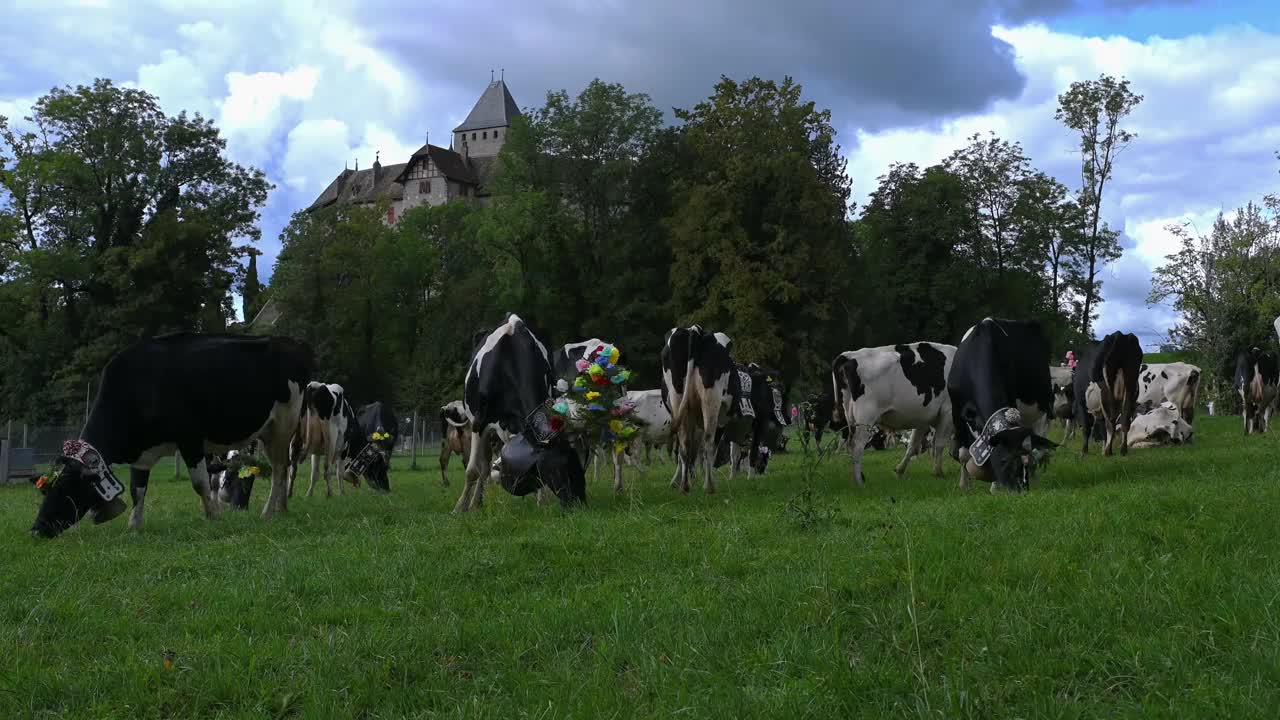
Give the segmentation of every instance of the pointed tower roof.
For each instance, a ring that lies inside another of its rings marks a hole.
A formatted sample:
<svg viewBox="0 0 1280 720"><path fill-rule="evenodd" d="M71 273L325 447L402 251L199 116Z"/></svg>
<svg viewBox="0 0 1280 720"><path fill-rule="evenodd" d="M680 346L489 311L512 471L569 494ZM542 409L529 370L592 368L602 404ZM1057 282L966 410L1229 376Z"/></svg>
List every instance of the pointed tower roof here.
<svg viewBox="0 0 1280 720"><path fill-rule="evenodd" d="M462 124L455 128L453 132L457 132L509 126L510 122L521 113L503 80L499 79L490 83Z"/></svg>

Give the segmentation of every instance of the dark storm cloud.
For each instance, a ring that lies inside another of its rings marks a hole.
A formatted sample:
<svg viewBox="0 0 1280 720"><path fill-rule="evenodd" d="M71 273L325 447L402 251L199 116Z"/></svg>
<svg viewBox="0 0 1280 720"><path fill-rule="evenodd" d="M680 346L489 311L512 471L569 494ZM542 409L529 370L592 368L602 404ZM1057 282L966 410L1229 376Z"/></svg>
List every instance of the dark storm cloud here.
<svg viewBox="0 0 1280 720"><path fill-rule="evenodd" d="M659 108L689 107L708 95L721 73L739 80L754 75L777 79L789 74L805 86L807 95L833 110L837 124L876 129L980 111L996 99L1017 97L1025 83L1015 67L1011 46L990 34L992 24L1050 17L1075 10L1081 4L1064 0L867 0L844 3L780 3L761 0L658 0L640 4L556 2L521 5L482 0L418 15L404 12L401 4L378 1L361 13L363 24L374 33L374 44L398 57L423 83L454 85L470 92L478 77L487 79L489 68L504 67L522 105L541 105L543 89L579 89L596 76L651 95ZM1106 5L1133 6L1137 0L1121 0Z"/></svg>

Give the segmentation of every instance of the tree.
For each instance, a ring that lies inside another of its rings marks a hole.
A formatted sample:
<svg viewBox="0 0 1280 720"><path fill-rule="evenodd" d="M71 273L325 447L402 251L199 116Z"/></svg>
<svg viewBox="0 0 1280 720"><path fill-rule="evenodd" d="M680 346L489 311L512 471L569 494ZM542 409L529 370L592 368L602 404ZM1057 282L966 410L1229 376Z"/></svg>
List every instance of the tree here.
<svg viewBox="0 0 1280 720"><path fill-rule="evenodd" d="M0 336L0 364L22 368L30 380L4 399L6 412L32 419L59 419L83 401L85 379L96 377L109 356L134 339L167 331L223 328L231 312L229 292L242 271L239 260L258 237L257 219L271 186L260 171L235 164L224 158L225 142L211 122L197 115L166 116L153 95L97 79L91 86L59 88L38 99L21 129L0 118L0 234L5 250L0 286L10 313Z"/></svg>
<svg viewBox="0 0 1280 720"><path fill-rule="evenodd" d="M256 258L262 253L254 249L249 249L247 253L249 258L245 275L241 283L242 311L244 322L251 322L261 309L263 304L262 297L263 289L258 277Z"/></svg>
<svg viewBox="0 0 1280 720"><path fill-rule="evenodd" d="M1237 211L1231 220L1220 214L1208 235L1197 235L1189 225L1172 225L1167 230L1179 240L1180 249L1166 258L1167 262L1154 271L1148 304L1170 302L1182 317L1171 333L1174 341L1201 358L1206 367L1224 377L1231 377L1236 352L1254 345L1270 345L1274 334L1272 322L1280 312L1280 212L1280 208L1269 209L1250 203Z"/></svg>
<svg viewBox="0 0 1280 720"><path fill-rule="evenodd" d="M711 97L692 108L675 111L683 122L682 157L672 192L676 202L667 220L673 252L672 285L677 312L681 319L704 322L733 336L738 358L776 366L790 381L825 364L823 330L831 321L833 277L822 269L845 252L849 183L829 113L802 99L802 89L789 78L780 83L754 78L740 83L723 76Z"/></svg>
<svg viewBox="0 0 1280 720"><path fill-rule="evenodd" d="M1082 294L1080 312L1081 334L1087 338L1091 337L1091 325L1096 313L1095 308L1101 297L1101 281L1097 278L1103 267L1121 256L1122 251L1118 241L1119 234L1101 222L1101 211L1105 186L1113 174L1115 158L1136 136L1119 125L1144 98L1130 91L1128 80L1102 75L1096 80L1074 82L1067 91L1059 96L1055 118L1079 134L1081 157L1081 186L1078 196L1082 225L1080 247L1072 265L1073 279Z"/></svg>

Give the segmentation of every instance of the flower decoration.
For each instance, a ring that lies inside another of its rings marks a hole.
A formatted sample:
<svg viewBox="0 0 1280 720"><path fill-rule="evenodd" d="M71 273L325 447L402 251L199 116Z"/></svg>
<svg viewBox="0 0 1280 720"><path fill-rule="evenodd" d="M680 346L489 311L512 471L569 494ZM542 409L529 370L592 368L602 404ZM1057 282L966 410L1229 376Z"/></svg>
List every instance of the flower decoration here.
<svg viewBox="0 0 1280 720"><path fill-rule="evenodd" d="M258 476L261 472L261 468L255 465L250 466L243 466L239 471L238 475L241 479L245 479Z"/></svg>
<svg viewBox="0 0 1280 720"><path fill-rule="evenodd" d="M578 373L570 385L570 395L548 402L547 406L552 429L557 432L564 430L584 440L590 445L602 447L615 452L621 452L638 430L630 414L636 409L633 403L627 402L625 387L634 375L620 364L622 356L620 349L610 344L599 344L584 353L574 366Z"/></svg>
<svg viewBox="0 0 1280 720"><path fill-rule="evenodd" d="M34 482L36 489L43 489L51 481L47 475L42 475Z"/></svg>
<svg viewBox="0 0 1280 720"><path fill-rule="evenodd" d="M376 431L370 435L370 441L383 441L392 439L390 433L384 432L378 432Z"/></svg>

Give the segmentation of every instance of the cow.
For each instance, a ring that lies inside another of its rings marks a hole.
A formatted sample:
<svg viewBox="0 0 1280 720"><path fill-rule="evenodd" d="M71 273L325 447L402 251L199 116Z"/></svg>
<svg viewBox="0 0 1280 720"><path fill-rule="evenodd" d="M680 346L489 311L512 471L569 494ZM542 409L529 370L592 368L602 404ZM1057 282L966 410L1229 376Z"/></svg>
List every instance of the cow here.
<svg viewBox="0 0 1280 720"><path fill-rule="evenodd" d="M322 459L326 496L331 497L333 493L330 477L331 468L338 483L338 495L343 493L342 480L345 476L344 457L349 446L357 443L361 448L359 428L341 385L312 381L306 388L302 419L291 446L290 473L290 497L296 479L297 467L302 458L310 456L310 480L306 496L311 497L314 493L318 466L317 455Z"/></svg>
<svg viewBox="0 0 1280 720"><path fill-rule="evenodd" d="M1053 419L1062 419L1067 440L1075 434L1075 410L1073 380L1073 368L1062 366L1050 366L1049 370L1053 396Z"/></svg>
<svg viewBox="0 0 1280 720"><path fill-rule="evenodd" d="M1182 419L1193 424L1202 370L1198 367L1188 363L1176 362L1174 363L1162 363L1142 364L1139 369L1139 388L1137 402L1138 413L1145 413L1167 401L1173 404L1178 410Z"/></svg>
<svg viewBox="0 0 1280 720"><path fill-rule="evenodd" d="M348 427L355 429L347 432L348 440L343 449L343 459L349 461L346 470L346 478L357 486L360 477L364 477L371 489L380 492L390 492L389 472L392 455L399 438L399 419L389 403L376 401L363 406L356 413L348 403L343 411L348 413Z"/></svg>
<svg viewBox="0 0 1280 720"><path fill-rule="evenodd" d="M877 426L887 431L912 430L912 440L905 455L894 469L899 479L904 475L910 460L917 453L927 431L931 428L943 435L950 434L951 411L946 382L955 351L954 346L930 342L913 342L905 344L867 348L841 353L832 363L833 394L836 399L835 409L852 430L849 446L852 462L852 480L859 485L863 485L862 456ZM942 476L942 453L946 443L934 442L934 475Z"/></svg>
<svg viewBox="0 0 1280 720"><path fill-rule="evenodd" d="M622 476L622 464L624 457L633 458L637 446L643 446L647 454L651 447L667 447L671 437L672 418L662 400L662 391L658 389L638 391L627 391L623 402L633 407L628 417L637 425L637 433L622 453L612 453L614 476L614 492L621 492L624 488Z"/></svg>
<svg viewBox="0 0 1280 720"><path fill-rule="evenodd" d="M807 402L802 404L802 423L799 435L802 443L807 450L809 440L811 436L820 454L822 451L821 443L823 434L828 430L843 434L847 439L848 429L841 413L835 413L835 400L831 388L826 388L823 392L811 396Z"/></svg>
<svg viewBox="0 0 1280 720"><path fill-rule="evenodd" d="M463 490L454 508L455 513L465 512L482 505L485 479L492 471L504 488L514 495L525 495L546 487L556 494L564 507L585 503L585 477L580 459L564 435L549 430L539 422L546 418L539 412L551 393L553 377L550 355L542 342L518 315L510 313L504 322L486 336L475 349L464 378L464 409L471 420L472 440ZM498 462L494 464L492 440L495 436L503 442Z"/></svg>
<svg viewBox="0 0 1280 720"><path fill-rule="evenodd" d="M215 494L222 505L233 509L242 510L247 509L254 483L262 468L253 462L256 451L256 443L252 443L247 450L229 450L225 457L210 454L206 456L206 467L210 477L210 491Z"/></svg>
<svg viewBox="0 0 1280 720"><path fill-rule="evenodd" d="M1183 419L1180 409L1176 403L1165 401L1148 411L1137 416L1132 423L1129 435L1130 447L1136 449L1188 443L1192 442L1194 432L1190 423Z"/></svg>
<svg viewBox="0 0 1280 720"><path fill-rule="evenodd" d="M788 405L786 387L776 371L765 370L755 363L744 365L735 365L729 384L729 394L732 399L729 412L716 433L717 455L716 466L729 460L731 480L739 471L744 459L748 459L748 476L765 473L772 452L780 447L782 434L790 422L786 409Z"/></svg>
<svg viewBox="0 0 1280 720"><path fill-rule="evenodd" d="M603 345L613 345L607 341L595 337L587 340L566 344L552 352L551 360L553 376L555 380L555 389L553 394L560 395L568 392L570 386L578 374L576 363L585 357L587 352Z"/></svg>
<svg viewBox="0 0 1280 720"><path fill-rule="evenodd" d="M947 377L947 391L951 405L953 440L952 456L961 463L960 487L967 490L970 475L992 480L992 493L1000 486L1019 491L1028 490L1032 479L1057 444L1044 437L1052 411L1052 397L1048 370L1050 358L1049 344L1038 322L985 318L966 332L955 351Z"/></svg>
<svg viewBox="0 0 1280 720"><path fill-rule="evenodd" d="M1101 342L1092 344L1085 352L1077 370L1073 383L1074 399L1077 419L1081 422L1083 433L1082 455L1087 455L1093 435L1095 419L1100 419L1105 430L1104 456L1112 456L1117 431L1121 437L1120 455L1126 455L1128 451L1128 434L1136 409L1139 387L1139 369L1142 364L1143 352L1138 338L1134 334L1116 331L1105 336Z"/></svg>
<svg viewBox="0 0 1280 720"><path fill-rule="evenodd" d="M677 439L679 454L676 471L671 485L686 494L700 458L704 464L704 490L707 495L715 493L714 468L716 450L715 435L722 421L727 419L730 409L729 382L734 365L731 358L732 342L726 334L708 332L697 324L684 328L673 328L667 332L661 354L661 364L663 375L662 399L672 417L672 430Z"/></svg>
<svg viewBox="0 0 1280 720"><path fill-rule="evenodd" d="M90 513L96 523L106 522L124 512L123 487L110 469L112 464L130 465L130 495L134 505L128 524L131 529L142 529L150 470L159 459L180 453L207 518L215 516L219 502L210 490L205 455L242 447L256 439L262 442L271 464L271 491L262 512L264 518L287 511L287 475L289 443L297 427L305 388L314 366L312 351L305 345L284 337L177 333L138 341L117 353L103 369L96 398L80 439L64 442L63 453L54 461L54 472L41 483L43 499L31 531L37 537L54 538Z"/></svg>
<svg viewBox="0 0 1280 720"><path fill-rule="evenodd" d="M447 467L452 454L458 454L465 464L470 455L470 447L472 439L470 427L470 420L465 411L463 401L455 400L440 407L441 439L441 448L439 461L442 482L442 486L448 487Z"/></svg>
<svg viewBox="0 0 1280 720"><path fill-rule="evenodd" d="M1241 399L1243 416L1244 432L1246 436L1253 432L1264 433L1269 429L1269 421L1276 403L1280 381L1280 362L1275 351L1264 351L1255 346L1249 350L1238 354L1234 379L1234 386L1237 394Z"/></svg>

